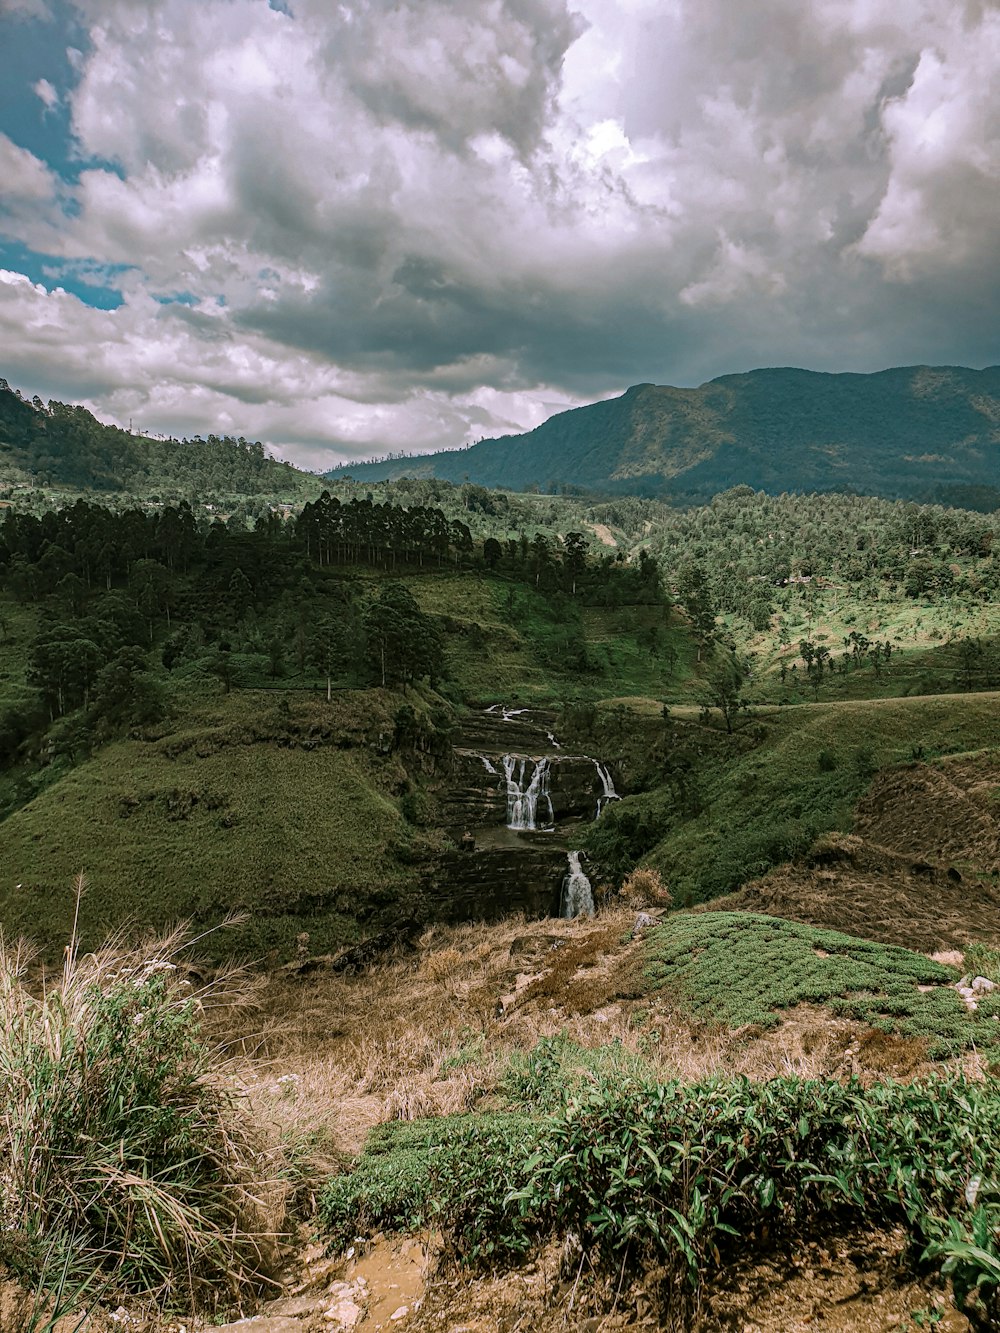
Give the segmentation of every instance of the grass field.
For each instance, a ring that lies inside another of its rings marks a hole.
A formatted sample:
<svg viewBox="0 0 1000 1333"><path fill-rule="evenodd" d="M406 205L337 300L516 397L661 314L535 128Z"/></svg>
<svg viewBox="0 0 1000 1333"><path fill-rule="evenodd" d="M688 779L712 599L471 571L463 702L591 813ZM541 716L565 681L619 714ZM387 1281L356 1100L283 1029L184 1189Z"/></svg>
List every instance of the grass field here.
<svg viewBox="0 0 1000 1333"><path fill-rule="evenodd" d="M203 929L235 910L249 914L245 926L201 947L208 954L240 952L287 957L300 930L310 932L310 951L322 952L357 937L362 919L376 924L406 915L425 836L406 824L391 793L406 784L406 774L397 758L381 758L363 743L380 723L391 732L391 719L378 692L363 696L366 714L361 732L322 704L298 703L289 719L271 699L250 716L245 695L214 700L182 730L157 741L121 741L70 771L6 821L0 853L0 894L6 931L23 931L51 954L67 939L72 917L72 877L83 868L89 880L80 915L84 944L93 946L109 930L128 922L152 930L186 917Z"/></svg>
<svg viewBox="0 0 1000 1333"><path fill-rule="evenodd" d="M935 604L913 599L853 601L844 591L824 589L812 606L794 600L790 611L775 615L768 630L747 635L738 622L732 623L741 647L754 658L753 697L781 702L896 697L962 689L962 672L957 643L966 637L994 644L1000 635L1000 610L995 603L947 599ZM798 646L803 639L828 649L838 661L851 650L843 641L853 632L892 646L890 660L876 673L869 659L843 673L825 672L817 692L810 683Z"/></svg>
<svg viewBox="0 0 1000 1333"><path fill-rule="evenodd" d="M819 832L850 827L852 809L878 768L907 761L1000 746L1000 712L995 694L975 693L757 709L729 739L697 722L695 709L674 709L677 722L657 725L646 710L648 746L659 745L666 768L662 782L644 793L627 798L605 814L611 830L621 821L644 821L647 830L644 858L661 871L679 903L705 902L805 850ZM682 795L668 772L672 754L688 755Z"/></svg>
<svg viewBox="0 0 1000 1333"><path fill-rule="evenodd" d="M647 972L652 988L665 991L699 1018L732 1026L777 1026L780 1012L803 1003L825 1005L833 1013L899 1036L923 1039L930 1058L944 1058L971 1047L989 1051L1000 1045L1000 1028L993 1015L1000 1012L1000 1003L986 996L976 1012L968 1012L953 986L959 973L918 953L756 913L708 912L700 914L677 913L646 936Z"/></svg>

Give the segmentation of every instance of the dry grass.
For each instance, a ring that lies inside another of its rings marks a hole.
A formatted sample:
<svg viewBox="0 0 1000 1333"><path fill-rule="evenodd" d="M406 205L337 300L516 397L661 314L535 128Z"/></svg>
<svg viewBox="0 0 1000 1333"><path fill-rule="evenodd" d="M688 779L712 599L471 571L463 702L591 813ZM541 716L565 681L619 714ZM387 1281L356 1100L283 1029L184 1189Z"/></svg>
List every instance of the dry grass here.
<svg viewBox="0 0 1000 1333"><path fill-rule="evenodd" d="M531 1049L542 1038L563 1035L586 1049L615 1044L624 1052L644 1061L657 1077L695 1080L723 1073L761 1080L795 1073L804 1077L912 1075L926 1066L922 1044L870 1033L863 1025L835 1019L823 1009L800 1004L774 1031L736 1031L689 1018L666 996L643 996L641 944L628 938L636 912L621 905L595 919L527 921L519 917L489 926L436 927L426 932L414 950L357 975L313 974L302 979L272 977L263 998L268 1057L247 1066L241 1085L258 1117L285 1143L304 1145L298 1157L304 1194L308 1196L331 1165L358 1154L371 1127L383 1121L460 1113L490 1106L515 1053Z"/></svg>
<svg viewBox="0 0 1000 1333"><path fill-rule="evenodd" d="M0 1258L47 1291L80 1283L81 1274L96 1273L110 1290L142 1292L160 1299L206 1305L240 1301L266 1283L277 1262L277 1232L284 1218L285 1194L278 1156L228 1088L232 1070L222 1040L203 1036L223 1014L250 1013L258 983L233 968L201 986L193 985L177 962L187 940L182 931L135 948L118 936L97 953L78 958L73 936L58 980L44 979L40 991L30 985L30 950L0 942Z"/></svg>

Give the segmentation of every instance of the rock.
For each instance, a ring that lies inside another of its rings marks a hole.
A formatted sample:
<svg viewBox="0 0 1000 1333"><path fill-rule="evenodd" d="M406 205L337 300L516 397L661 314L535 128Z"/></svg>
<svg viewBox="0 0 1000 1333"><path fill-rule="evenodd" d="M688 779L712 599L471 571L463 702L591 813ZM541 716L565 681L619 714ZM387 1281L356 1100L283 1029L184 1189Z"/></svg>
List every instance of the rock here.
<svg viewBox="0 0 1000 1333"><path fill-rule="evenodd" d="M972 999L975 993L971 986L961 986L957 988L959 994L963 999L968 1000Z"/></svg>
<svg viewBox="0 0 1000 1333"><path fill-rule="evenodd" d="M996 989L995 983L987 978L982 976L976 976L971 983L971 988L974 993L981 994L991 992Z"/></svg>
<svg viewBox="0 0 1000 1333"><path fill-rule="evenodd" d="M408 1317L410 1312L408 1306L404 1305L396 1309L390 1316L390 1321L395 1322L400 1322Z"/></svg>
<svg viewBox="0 0 1000 1333"><path fill-rule="evenodd" d="M641 930L658 924L655 918L644 912L638 912L633 929L631 934L635 935Z"/></svg>
<svg viewBox="0 0 1000 1333"><path fill-rule="evenodd" d="M324 1318L337 1330L353 1330L362 1318L365 1311L350 1297L343 1297L330 1306L324 1313ZM300 1333L302 1326L298 1326Z"/></svg>
<svg viewBox="0 0 1000 1333"><path fill-rule="evenodd" d="M215 1333L302 1333L303 1325L300 1320L283 1316L274 1318L264 1315L260 1315L252 1318L221 1326L215 1329Z"/></svg>
<svg viewBox="0 0 1000 1333"><path fill-rule="evenodd" d="M260 1313L264 1316L271 1319L282 1317L296 1318L311 1313L316 1307L318 1298L315 1294L311 1296L305 1295L281 1299L268 1303Z"/></svg>

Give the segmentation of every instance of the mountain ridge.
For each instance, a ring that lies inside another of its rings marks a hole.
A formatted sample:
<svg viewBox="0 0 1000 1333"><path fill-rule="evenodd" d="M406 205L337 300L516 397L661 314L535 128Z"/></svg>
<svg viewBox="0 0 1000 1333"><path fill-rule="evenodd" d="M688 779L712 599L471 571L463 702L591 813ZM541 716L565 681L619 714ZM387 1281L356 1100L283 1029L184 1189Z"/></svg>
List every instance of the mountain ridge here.
<svg viewBox="0 0 1000 1333"><path fill-rule="evenodd" d="M741 483L769 492L855 490L897 498L931 498L936 488L987 488L1000 506L1000 367L923 366L894 367L871 373L813 371L795 367L773 367L721 376L693 389L646 383L631 386L620 396L560 412L529 432L483 440L464 449L343 466L326 474L372 481L413 475L513 489L557 489L568 484L592 491L702 499Z"/></svg>

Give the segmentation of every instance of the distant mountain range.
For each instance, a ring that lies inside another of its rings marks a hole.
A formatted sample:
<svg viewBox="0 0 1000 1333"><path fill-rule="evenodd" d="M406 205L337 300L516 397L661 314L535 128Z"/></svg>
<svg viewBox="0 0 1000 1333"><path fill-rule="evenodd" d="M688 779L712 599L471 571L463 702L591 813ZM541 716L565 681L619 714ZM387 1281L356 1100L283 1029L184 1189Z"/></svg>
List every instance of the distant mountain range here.
<svg viewBox="0 0 1000 1333"><path fill-rule="evenodd" d="M895 498L930 500L991 510L1000 506L1000 365L981 370L958 367L904 367L869 374L823 373L791 368L764 369L721 377L694 389L638 384L618 398L559 413L528 433L481 441L465 449L344 466L328 476L351 476L360 481L414 476L522 490L535 486L548 491L567 489L701 500L740 483L771 493L846 490Z"/></svg>

